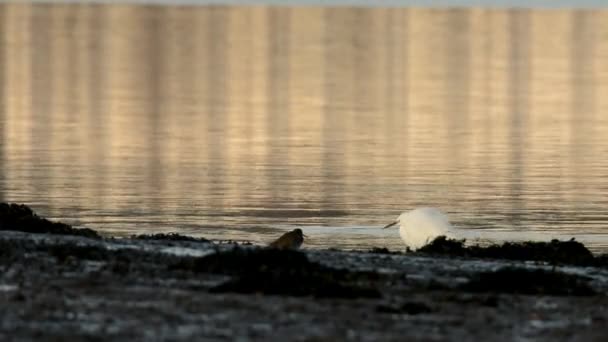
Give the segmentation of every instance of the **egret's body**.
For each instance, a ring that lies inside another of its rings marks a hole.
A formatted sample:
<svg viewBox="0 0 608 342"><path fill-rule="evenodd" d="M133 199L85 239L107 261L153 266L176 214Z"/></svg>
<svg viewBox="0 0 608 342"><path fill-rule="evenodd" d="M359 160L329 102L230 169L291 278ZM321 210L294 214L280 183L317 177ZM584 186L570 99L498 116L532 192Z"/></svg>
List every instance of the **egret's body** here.
<svg viewBox="0 0 608 342"><path fill-rule="evenodd" d="M548 241L553 239L564 240L574 238L569 234L558 234L546 232L520 231L507 231L472 229L465 229L454 227L450 224L448 217L437 208L425 207L427 208L419 208L403 213L393 222L383 228L387 228L399 224L400 227L399 232L402 239L409 248L413 249L417 249L427 244L439 236L445 236L452 239L465 240L470 243L494 243L498 241Z"/></svg>
<svg viewBox="0 0 608 342"><path fill-rule="evenodd" d="M387 228L397 224L400 226L399 232L402 239L409 248L417 249L423 246L437 237L443 235L451 238L455 238L454 233L454 229L450 223L447 216L438 209L434 208L419 208L406 212L404 212L392 223L383 228Z"/></svg>

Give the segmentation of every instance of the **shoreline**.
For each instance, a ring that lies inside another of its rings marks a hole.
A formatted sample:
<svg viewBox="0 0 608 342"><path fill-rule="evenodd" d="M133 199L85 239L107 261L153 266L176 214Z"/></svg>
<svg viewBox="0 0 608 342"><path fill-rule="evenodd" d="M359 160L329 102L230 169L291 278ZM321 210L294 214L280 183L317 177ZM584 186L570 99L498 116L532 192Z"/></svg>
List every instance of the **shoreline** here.
<svg viewBox="0 0 608 342"><path fill-rule="evenodd" d="M316 339L395 340L410 338L426 340L509 340L527 338L538 340L600 341L608 337L608 268L605 264L589 265L599 256L589 260L577 242L542 245L557 251L551 260L530 261L483 256L482 249L471 250L452 240L440 242L425 252L397 253L386 250L360 251L314 250L278 250L252 245L224 244L177 235L133 238L104 238L85 231L70 235L11 231L9 227L7 211L0 210L0 300L4 309L0 336L3 340L56 339L83 340L189 340L193 339L304 340ZM29 231L32 226L59 227L32 213L32 217L20 216L19 220ZM558 259L578 250L575 259ZM16 212L23 214L28 211L21 207ZM532 250L544 252L536 244Z"/></svg>

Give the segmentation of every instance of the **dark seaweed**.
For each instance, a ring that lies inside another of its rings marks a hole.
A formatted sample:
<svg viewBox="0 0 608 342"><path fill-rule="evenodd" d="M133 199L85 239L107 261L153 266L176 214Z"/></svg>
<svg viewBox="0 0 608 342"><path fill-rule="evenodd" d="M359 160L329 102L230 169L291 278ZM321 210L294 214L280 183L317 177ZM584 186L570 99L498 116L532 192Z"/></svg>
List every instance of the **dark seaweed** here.
<svg viewBox="0 0 608 342"><path fill-rule="evenodd" d="M401 255L404 253L397 251L391 251L385 247L380 248L376 247L374 247L368 251L368 253L377 254L386 254L397 255Z"/></svg>
<svg viewBox="0 0 608 342"><path fill-rule="evenodd" d="M27 206L13 203L0 203L0 230L6 230L19 231L31 233L38 233L82 236L92 238L100 238L100 235L95 231L91 229L85 228L78 229L64 223L50 221L35 214L33 210Z"/></svg>
<svg viewBox="0 0 608 342"><path fill-rule="evenodd" d="M229 251L220 252L204 257L187 260L182 260L179 264L173 265L173 269L187 269L197 272L204 272L232 275L232 279L210 290L214 292L256 293L281 295L350 298L366 297L371 298L380 297L380 292L374 288L357 283L377 278L377 274L373 273L354 272L330 268L308 260L307 256L301 252L290 250L266 249L245 249L236 247Z"/></svg>
<svg viewBox="0 0 608 342"><path fill-rule="evenodd" d="M519 243L507 242L499 245L481 246L477 245L471 246L464 246L465 240L460 240L448 239L444 235L436 238L428 244L420 248L417 252L425 254L466 257L485 258L515 260L524 260L548 262L555 265L560 264L565 264L581 266L608 266L608 258L604 255L596 257L581 243L574 240L564 241L553 240L549 242L523 242Z"/></svg>
<svg viewBox="0 0 608 342"><path fill-rule="evenodd" d="M173 233L167 233L147 234L131 235L130 238L137 240L155 240L176 241L202 242L211 242L207 239L203 238L197 238L172 232Z"/></svg>

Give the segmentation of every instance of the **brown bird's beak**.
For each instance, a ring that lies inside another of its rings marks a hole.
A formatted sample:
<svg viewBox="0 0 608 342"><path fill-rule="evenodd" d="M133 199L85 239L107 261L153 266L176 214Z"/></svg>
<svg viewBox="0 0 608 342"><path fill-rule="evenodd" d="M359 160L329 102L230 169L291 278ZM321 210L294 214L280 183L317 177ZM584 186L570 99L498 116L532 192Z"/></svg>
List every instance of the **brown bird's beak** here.
<svg viewBox="0 0 608 342"><path fill-rule="evenodd" d="M382 229L385 229L393 226L399 223L399 221L395 221L383 227Z"/></svg>

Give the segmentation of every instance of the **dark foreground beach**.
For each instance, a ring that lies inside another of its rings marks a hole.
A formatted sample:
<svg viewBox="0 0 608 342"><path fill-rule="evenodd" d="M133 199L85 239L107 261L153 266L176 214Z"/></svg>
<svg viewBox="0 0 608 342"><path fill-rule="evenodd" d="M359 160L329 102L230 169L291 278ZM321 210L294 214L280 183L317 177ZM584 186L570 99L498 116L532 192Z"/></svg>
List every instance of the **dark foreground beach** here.
<svg viewBox="0 0 608 342"><path fill-rule="evenodd" d="M103 237L93 230L81 230L40 218L25 206L0 203L0 289L1 315L0 341L36 340L103 341L109 340L172 341L209 340L393 340L428 341L439 340L480 341L533 340L608 341L608 257L592 254L577 241L518 244L482 247L464 247L461 242L439 239L416 253L395 253L385 250L353 252L329 250L277 250L257 246L220 243L176 235L139 236L125 239Z"/></svg>

